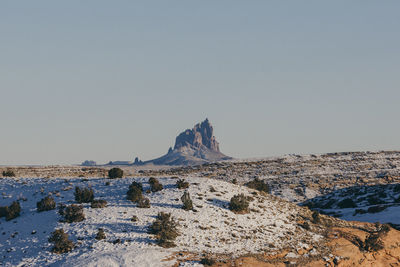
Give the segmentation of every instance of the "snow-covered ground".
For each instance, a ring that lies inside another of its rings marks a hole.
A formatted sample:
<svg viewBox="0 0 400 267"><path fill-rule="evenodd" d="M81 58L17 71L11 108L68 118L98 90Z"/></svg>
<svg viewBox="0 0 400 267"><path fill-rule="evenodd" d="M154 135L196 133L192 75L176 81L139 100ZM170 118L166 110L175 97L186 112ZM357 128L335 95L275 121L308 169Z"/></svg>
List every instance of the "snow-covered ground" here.
<svg viewBox="0 0 400 267"><path fill-rule="evenodd" d="M168 175L204 177L228 181L236 180L240 185L257 178L263 180L270 186L272 194L296 203L300 203L316 196L322 196L341 188L345 188L357 185L370 185L394 183L400 183L400 151L377 151L375 152L349 152L303 155L288 155L279 157L233 160L195 166L179 167L167 170L156 170L142 171L144 175L149 176Z"/></svg>
<svg viewBox="0 0 400 267"><path fill-rule="evenodd" d="M0 218L0 265L9 266L171 266L175 260L165 261L175 252L208 253L223 253L235 256L266 251L273 252L283 248L296 249L318 242L321 237L298 226L296 222L299 209L293 205L269 195L263 196L248 188L221 181L204 178L186 178L191 186L187 189L193 201L195 211L183 211L180 198L185 190L177 189L175 178L158 178L165 188L161 192L143 194L150 199L151 208L137 208L136 204L126 199L126 193L130 184L134 181L143 182L145 192L149 188L148 177L109 180L101 178L84 179L80 178L57 179L19 178L21 179L6 178L0 179L1 196L0 206L10 205L12 201L19 200L22 208L21 216L10 221ZM105 199L108 203L108 207L100 209L92 209L89 204L84 204L85 221L76 223L60 223L61 218L56 209L38 213L35 204L47 195L52 195L58 204L74 204L74 186L84 187L91 186L94 190L96 199ZM179 224L180 235L176 240L176 247L168 249L157 246L153 236L147 233L147 229L160 211L170 212ZM77 245L73 251L59 255L51 252L52 244L47 240L51 232L61 227ZM246 214L236 214L228 209L230 198L239 192L254 198L250 204L251 213ZM104 228L107 238L99 241L94 238L99 228ZM137 222L130 221L133 215L139 217ZM198 262L194 261L185 265L197 266ZM121 242L114 244L118 238Z"/></svg>
<svg viewBox="0 0 400 267"><path fill-rule="evenodd" d="M326 195L316 197L305 202L303 204L327 214L346 220L353 221L375 222L386 223L391 223L396 225L400 225L400 184L387 184L385 185L363 186L354 186L338 190Z"/></svg>

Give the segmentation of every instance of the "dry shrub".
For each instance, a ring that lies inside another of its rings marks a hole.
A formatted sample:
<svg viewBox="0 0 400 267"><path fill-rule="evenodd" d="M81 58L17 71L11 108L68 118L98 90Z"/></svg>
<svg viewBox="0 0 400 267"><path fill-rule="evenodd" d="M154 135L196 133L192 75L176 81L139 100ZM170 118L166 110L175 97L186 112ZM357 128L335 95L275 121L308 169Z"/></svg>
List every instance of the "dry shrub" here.
<svg viewBox="0 0 400 267"><path fill-rule="evenodd" d="M247 183L245 185L250 188L260 191L268 193L270 192L270 188L268 184L267 184L263 181L257 178L254 179L254 180Z"/></svg>
<svg viewBox="0 0 400 267"><path fill-rule="evenodd" d="M239 194L237 195L236 195L231 198L229 206L230 210L234 211L235 212L243 212L247 211L249 206L249 202L245 195L243 194Z"/></svg>
<svg viewBox="0 0 400 267"><path fill-rule="evenodd" d="M105 229L99 228L95 238L97 240L102 240L106 238L106 236L104 230Z"/></svg>
<svg viewBox="0 0 400 267"><path fill-rule="evenodd" d="M200 262L202 264L206 266L211 266L215 264L216 262L213 258L206 256L207 257L202 258Z"/></svg>
<svg viewBox="0 0 400 267"><path fill-rule="evenodd" d="M163 189L163 185L159 182L159 180L153 177L152 176L149 180L149 182L151 189L152 192L157 192L162 190Z"/></svg>
<svg viewBox="0 0 400 267"><path fill-rule="evenodd" d="M129 189L127 193L127 199L132 201L134 202L138 202L141 198L142 200L142 185L141 183L133 182L129 187Z"/></svg>
<svg viewBox="0 0 400 267"><path fill-rule="evenodd" d="M184 180L186 179L179 179L176 184L179 190L180 189L185 189L189 187L189 183L186 181Z"/></svg>
<svg viewBox="0 0 400 267"><path fill-rule="evenodd" d="M369 234L367 237L365 241L364 248L366 251L373 251L375 252L380 250L384 248L384 244L382 240L382 237L386 236L389 231L390 231L390 227L388 224L384 224L376 223L376 227L378 228L378 231L374 233Z"/></svg>
<svg viewBox="0 0 400 267"><path fill-rule="evenodd" d="M137 203L137 207L140 208L150 208L150 200L148 198L144 197L142 197Z"/></svg>
<svg viewBox="0 0 400 267"><path fill-rule="evenodd" d="M156 219L149 228L149 233L155 235L157 240L158 245L162 246L163 247L174 247L175 245L173 241L174 241L179 234L177 227L178 225L176 221L172 218L170 213L159 212L156 218Z"/></svg>
<svg viewBox="0 0 400 267"><path fill-rule="evenodd" d="M93 201L94 199L94 192L92 188L85 188L81 189L79 186L75 187L75 194L74 192L75 200L79 203L89 203Z"/></svg>
<svg viewBox="0 0 400 267"><path fill-rule="evenodd" d="M64 217L63 222L68 222L68 223L84 221L85 217L83 210L83 206L81 205L72 204L68 206L62 205L59 210L60 215L61 215Z"/></svg>
<svg viewBox="0 0 400 267"><path fill-rule="evenodd" d="M320 217L320 213L317 211L313 211L312 214L312 222L315 224L319 224L321 221Z"/></svg>
<svg viewBox="0 0 400 267"><path fill-rule="evenodd" d="M383 242L380 237L379 234L375 233L369 235L368 236L365 241L365 247L364 247L366 251L376 251L380 250L384 248Z"/></svg>
<svg viewBox="0 0 400 267"><path fill-rule="evenodd" d="M185 191L181 198L181 200L183 203L183 209L186 210L192 210L193 208L193 203L190 197L190 194L186 191Z"/></svg>
<svg viewBox="0 0 400 267"><path fill-rule="evenodd" d="M14 177L16 176L14 172L15 171L9 170L5 170L7 171L3 171L2 174L4 177Z"/></svg>
<svg viewBox="0 0 400 267"><path fill-rule="evenodd" d="M102 199L95 199L97 200L93 200L91 203L91 208L105 208L107 205L107 201Z"/></svg>
<svg viewBox="0 0 400 267"><path fill-rule="evenodd" d="M391 228L389 224L379 224L377 225L381 228L379 228L378 232L381 236L385 235L389 232Z"/></svg>
<svg viewBox="0 0 400 267"><path fill-rule="evenodd" d="M18 201L13 201L11 205L10 206L6 206L0 207L0 217L5 217L7 221L11 220L20 216L21 209L20 205Z"/></svg>
<svg viewBox="0 0 400 267"><path fill-rule="evenodd" d="M37 202L37 208L38 212L53 210L56 208L56 203L53 197L49 196L46 197L41 200L42 201Z"/></svg>
<svg viewBox="0 0 400 267"><path fill-rule="evenodd" d="M137 203L137 207L142 208L150 208L150 200L147 198L143 197L143 196L142 192L143 188L142 184L137 182L132 182L132 183L129 187L129 189L127 193L127 199Z"/></svg>
<svg viewBox="0 0 400 267"><path fill-rule="evenodd" d="M130 187L137 187L137 188L141 190L139 191L143 191L143 187L142 183L140 183L135 181L131 183Z"/></svg>
<svg viewBox="0 0 400 267"><path fill-rule="evenodd" d="M68 238L68 234L65 233L63 229L56 229L51 235L48 241L54 243L54 247L52 248L52 252L55 253L59 254L64 253L71 251L74 247L74 243L70 240Z"/></svg>
<svg viewBox="0 0 400 267"><path fill-rule="evenodd" d="M112 179L118 178L122 178L123 176L123 170L119 168L113 168L108 171L108 177Z"/></svg>
<svg viewBox="0 0 400 267"><path fill-rule="evenodd" d="M20 205L18 201L13 201L11 205L8 207L8 211L6 215L6 220L8 221L20 216L21 209Z"/></svg>

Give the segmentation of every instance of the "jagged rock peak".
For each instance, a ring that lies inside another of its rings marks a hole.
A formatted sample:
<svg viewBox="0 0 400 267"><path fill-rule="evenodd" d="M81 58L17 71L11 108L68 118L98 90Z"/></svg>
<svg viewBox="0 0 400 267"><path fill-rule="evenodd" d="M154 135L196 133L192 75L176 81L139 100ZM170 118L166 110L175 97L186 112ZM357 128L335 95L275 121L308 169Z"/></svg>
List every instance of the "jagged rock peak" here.
<svg viewBox="0 0 400 267"><path fill-rule="evenodd" d="M227 156L220 152L218 143L213 134L213 128L207 118L206 120L194 126L193 129L187 129L177 136L175 143L174 148L169 148L167 154L155 159L143 162L143 164L166 165L196 165L206 163L232 159L231 157Z"/></svg>
<svg viewBox="0 0 400 267"><path fill-rule="evenodd" d="M193 129L188 129L183 132L177 136L174 148L174 150L179 149L183 147L189 147L195 149L204 148L204 147L216 152L220 152L219 148L219 144L216 140L215 136L213 134L213 128L208 119L207 119L200 123L195 125Z"/></svg>

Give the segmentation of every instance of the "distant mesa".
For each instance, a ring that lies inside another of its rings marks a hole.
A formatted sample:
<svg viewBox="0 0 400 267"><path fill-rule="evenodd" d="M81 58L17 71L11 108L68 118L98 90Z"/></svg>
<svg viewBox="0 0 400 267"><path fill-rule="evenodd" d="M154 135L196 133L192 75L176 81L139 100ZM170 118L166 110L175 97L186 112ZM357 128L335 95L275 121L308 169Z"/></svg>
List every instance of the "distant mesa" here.
<svg viewBox="0 0 400 267"><path fill-rule="evenodd" d="M81 162L81 166L95 166L97 165L96 161L89 160L85 160L82 164Z"/></svg>
<svg viewBox="0 0 400 267"><path fill-rule="evenodd" d="M130 161L110 161L105 165L132 165L132 162Z"/></svg>
<svg viewBox="0 0 400 267"><path fill-rule="evenodd" d="M227 156L220 152L219 145L213 133L213 128L208 119L195 125L193 129L188 129L178 135L175 142L174 148L170 147L166 155L155 159L143 162L136 158L134 164L135 165L153 164L156 165L195 165L212 162L232 159L231 157Z"/></svg>
<svg viewBox="0 0 400 267"><path fill-rule="evenodd" d="M132 162L130 161L110 161L107 163L103 165L96 165L98 164L94 161L90 160L85 160L82 164L81 162L81 166L100 166L117 165L132 165Z"/></svg>

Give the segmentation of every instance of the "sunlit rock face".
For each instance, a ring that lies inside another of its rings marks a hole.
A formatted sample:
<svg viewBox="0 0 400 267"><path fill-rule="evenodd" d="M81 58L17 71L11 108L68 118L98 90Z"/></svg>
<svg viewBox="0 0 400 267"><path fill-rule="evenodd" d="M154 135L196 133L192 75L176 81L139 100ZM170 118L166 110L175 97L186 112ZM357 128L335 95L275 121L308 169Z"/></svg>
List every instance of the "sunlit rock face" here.
<svg viewBox="0 0 400 267"><path fill-rule="evenodd" d="M219 144L216 140L215 136L213 134L213 128L208 119L200 123L195 125L193 129L188 129L183 132L179 134L176 140L174 148L175 150L184 147L189 147L193 149L208 149L215 152L220 152L219 148Z"/></svg>
<svg viewBox="0 0 400 267"><path fill-rule="evenodd" d="M188 129L179 134L176 138L175 144L173 149L169 149L167 154L159 158L144 163L152 163L158 165L193 165L230 159L232 159L220 152L219 145L213 133L213 127L207 118L206 120L195 125L192 129Z"/></svg>

